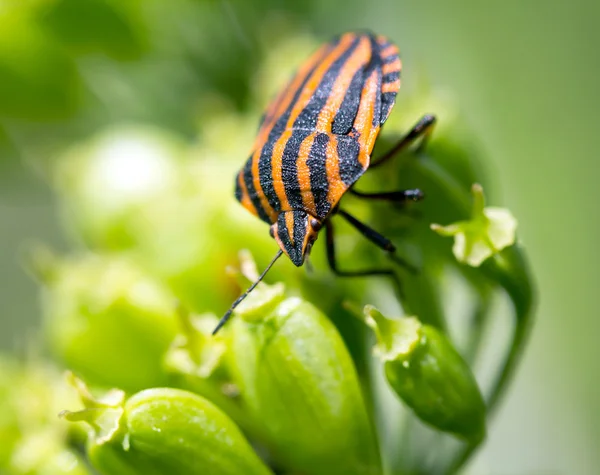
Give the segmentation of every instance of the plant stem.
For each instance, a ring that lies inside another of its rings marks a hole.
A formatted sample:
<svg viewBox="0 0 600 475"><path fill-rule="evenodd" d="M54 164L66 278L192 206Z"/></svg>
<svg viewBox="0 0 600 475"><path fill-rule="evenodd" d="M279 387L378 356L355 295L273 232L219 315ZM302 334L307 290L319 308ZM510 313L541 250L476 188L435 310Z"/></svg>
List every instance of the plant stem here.
<svg viewBox="0 0 600 475"><path fill-rule="evenodd" d="M514 374L522 355L528 339L533 322L534 294L531 276L523 254L519 246L514 245L489 259L482 267L486 274L501 285L507 293L513 304L515 315L515 327L511 343L498 376L493 385L487 400L487 409L488 417L492 415L505 392ZM479 442L467 446L457 454L450 466L448 473L456 473L471 457L480 445Z"/></svg>

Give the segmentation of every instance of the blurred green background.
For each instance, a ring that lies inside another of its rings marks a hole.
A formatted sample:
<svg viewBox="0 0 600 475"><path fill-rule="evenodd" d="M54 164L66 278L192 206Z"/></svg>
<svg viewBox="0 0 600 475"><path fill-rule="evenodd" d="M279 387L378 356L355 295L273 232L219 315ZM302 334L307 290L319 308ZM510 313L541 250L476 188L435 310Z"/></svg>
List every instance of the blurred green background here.
<svg viewBox="0 0 600 475"><path fill-rule="evenodd" d="M233 107L243 110L250 105L253 75L270 45L288 31L313 34L321 41L343 30L366 28L388 35L400 46L403 56L404 95L424 80L452 95L490 162L486 164L494 186L493 204L507 205L519 219L521 240L526 244L539 287L540 301L533 337L516 381L490 429L489 440L475 462L473 474L600 474L600 346L597 342L600 326L592 299L599 283L600 253L592 251L600 229L596 208L600 200L597 119L600 102L597 79L600 72L600 3L589 0L518 2L437 1L310 1L136 0L5 0L0 2L0 347L23 355L40 319L37 285L23 272L19 252L30 239L47 242L61 251L71 246L58 217L56 199L47 182L53 158L71 144L88 137L107 126L122 123L152 124L189 141L206 132L198 123L210 123L211 107L199 99L213 92L227 98Z"/></svg>

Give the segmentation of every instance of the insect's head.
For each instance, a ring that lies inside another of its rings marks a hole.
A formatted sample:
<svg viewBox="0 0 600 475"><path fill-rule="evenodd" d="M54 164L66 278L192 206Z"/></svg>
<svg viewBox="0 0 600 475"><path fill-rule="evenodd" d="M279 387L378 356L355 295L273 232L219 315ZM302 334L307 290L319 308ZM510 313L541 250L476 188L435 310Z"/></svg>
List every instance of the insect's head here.
<svg viewBox="0 0 600 475"><path fill-rule="evenodd" d="M321 227L322 223L311 215L303 211L297 210L293 210L280 213L276 222L271 226L270 231L271 235L277 242L281 249L290 259L297 266L301 266L304 262L306 257L309 253Z"/></svg>

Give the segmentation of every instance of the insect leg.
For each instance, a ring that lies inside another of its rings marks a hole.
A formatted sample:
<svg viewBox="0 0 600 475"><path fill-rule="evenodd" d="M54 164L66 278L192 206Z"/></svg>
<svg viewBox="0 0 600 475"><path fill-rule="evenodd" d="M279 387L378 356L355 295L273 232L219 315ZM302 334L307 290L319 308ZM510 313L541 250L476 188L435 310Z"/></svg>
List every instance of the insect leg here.
<svg viewBox="0 0 600 475"><path fill-rule="evenodd" d="M402 300L404 296L403 288L400 279L392 269L371 269L348 271L338 269L335 252L334 231L330 218L325 221L326 244L327 256L328 262L333 272L337 275L343 277L358 277L384 275L391 278L397 293Z"/></svg>
<svg viewBox="0 0 600 475"><path fill-rule="evenodd" d="M364 236L369 240L382 249L388 252L391 259L395 262L413 273L418 273L417 269L405 260L395 254L396 248L392 242L387 238L363 223L358 220L353 216L343 210L339 209L337 213L349 222L353 226Z"/></svg>
<svg viewBox="0 0 600 475"><path fill-rule="evenodd" d="M421 151L425 146L433 130L436 120L435 116L431 115L424 115L419 121L398 143L377 160L370 163L369 168L370 169L374 168L384 163L394 156L407 148L414 143L417 139L421 138L421 141L416 151Z"/></svg>
<svg viewBox="0 0 600 475"><path fill-rule="evenodd" d="M395 203L403 204L410 201L421 201L424 197L424 193L418 189L414 189L394 191L388 192L366 193L350 188L348 191L355 196L366 199L389 201Z"/></svg>
<svg viewBox="0 0 600 475"><path fill-rule="evenodd" d="M333 224L330 219L325 221L326 245L328 262L332 270L336 275L344 277L354 277L378 275L386 275L391 277L401 293L401 285L398 277L392 269L372 269L348 271L342 270L338 268L337 264L335 251L334 232Z"/></svg>

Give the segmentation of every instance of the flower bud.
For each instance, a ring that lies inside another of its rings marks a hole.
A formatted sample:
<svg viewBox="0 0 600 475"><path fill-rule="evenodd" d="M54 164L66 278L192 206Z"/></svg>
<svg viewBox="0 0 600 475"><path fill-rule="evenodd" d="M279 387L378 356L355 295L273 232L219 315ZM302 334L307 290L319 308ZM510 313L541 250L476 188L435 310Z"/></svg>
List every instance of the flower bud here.
<svg viewBox="0 0 600 475"><path fill-rule="evenodd" d="M123 392L114 389L101 399L95 399L82 382L71 376L71 380L77 388L85 408L77 412L64 411L62 415L69 421L85 421L91 425L87 448L88 457L93 466L103 474L178 475L200 474L231 475L267 475L271 473L254 452L236 425L223 413L206 399L186 391L168 388L147 389L134 395L126 400Z"/></svg>
<svg viewBox="0 0 600 475"><path fill-rule="evenodd" d="M466 363L445 336L434 327L422 324L414 316L393 320L387 319L375 308L368 305L365 309L366 323L376 332L377 340L375 353L385 365L385 372L388 382L396 393L415 413L423 421L436 428L473 442L481 440L485 435L486 407L473 374Z"/></svg>
<svg viewBox="0 0 600 475"><path fill-rule="evenodd" d="M311 475L352 475L381 474L381 466L375 434L367 413L353 362L336 328L317 308L299 298L285 298L282 285L270 286L261 283L247 299L238 306L232 326L231 356L234 381L239 386L242 404L252 418L261 424L264 430L265 443L274 458L288 469Z"/></svg>
<svg viewBox="0 0 600 475"><path fill-rule="evenodd" d="M245 431L252 431L251 424L234 397L238 391L231 381L225 356L228 349L228 328L223 329L216 335L211 335L219 320L213 314L193 315L180 308L178 313L180 322L181 331L175 338L164 359L164 367L170 379L170 385L196 393L208 399L231 417Z"/></svg>
<svg viewBox="0 0 600 475"><path fill-rule="evenodd" d="M432 224L431 229L443 236L454 236L453 253L458 261L477 268L483 261L505 248L514 244L516 232L517 222L509 210L503 208L485 207L483 190L480 185L476 184L472 186L473 199L474 197L472 216L470 220L462 221L446 226Z"/></svg>
<svg viewBox="0 0 600 475"><path fill-rule="evenodd" d="M165 367L170 374L187 375L204 380L225 380L224 355L227 349L227 345L224 336L226 331L213 336L212 332L218 323L218 319L213 314L191 315L180 307L178 312L180 327L180 333L178 333L166 354L164 360Z"/></svg>
<svg viewBox="0 0 600 475"><path fill-rule="evenodd" d="M163 356L175 334L175 298L157 282L148 277L127 259L93 255L87 255L79 258L50 263L51 270L41 271L46 288L44 294L45 329L52 348L65 364L84 375L95 384L111 387L117 385L129 391L166 383L166 377L161 366Z"/></svg>

